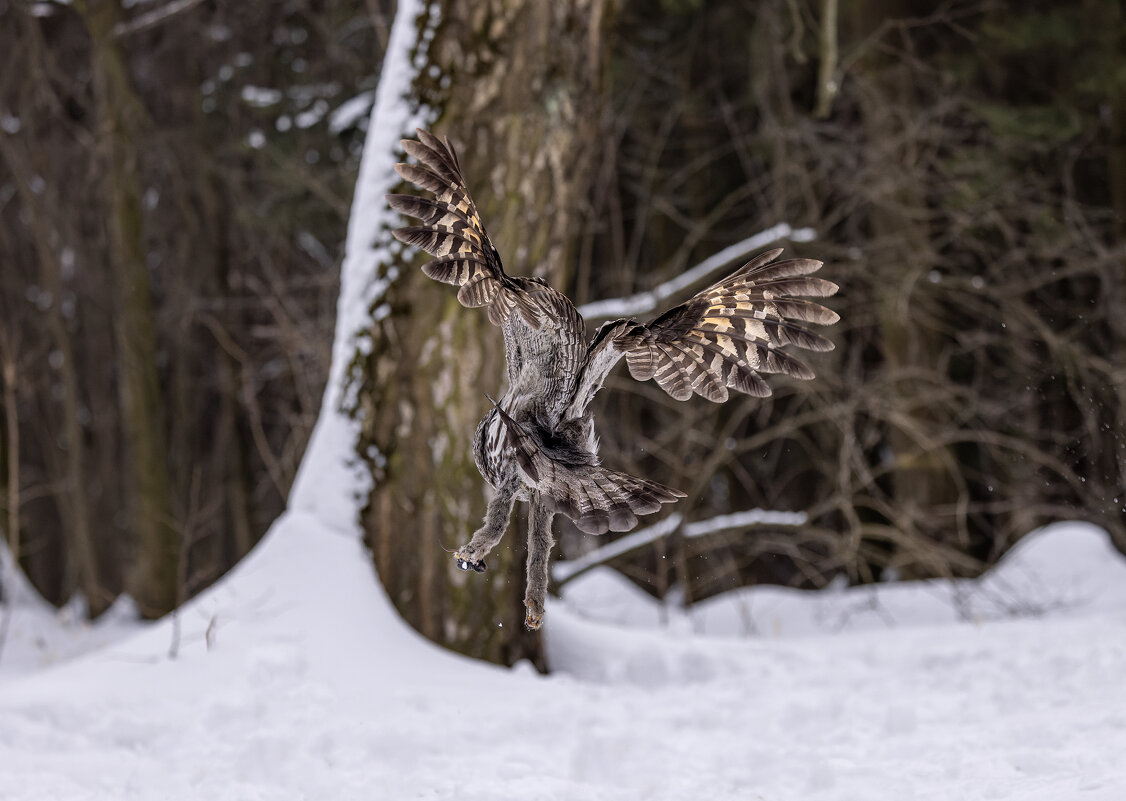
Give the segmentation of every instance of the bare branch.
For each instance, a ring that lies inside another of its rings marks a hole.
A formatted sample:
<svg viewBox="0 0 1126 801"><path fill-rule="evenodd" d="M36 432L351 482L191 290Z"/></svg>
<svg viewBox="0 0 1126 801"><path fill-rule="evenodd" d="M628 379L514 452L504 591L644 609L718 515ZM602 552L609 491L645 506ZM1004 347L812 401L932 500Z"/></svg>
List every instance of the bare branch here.
<svg viewBox="0 0 1126 801"><path fill-rule="evenodd" d="M817 99L814 115L821 120L829 117L833 99L836 95L839 87L835 74L838 58L837 28L838 24L838 0L823 0L820 29L820 61L818 73Z"/></svg>
<svg viewBox="0 0 1126 801"><path fill-rule="evenodd" d="M129 20L117 23L113 28L113 37L120 38L148 29L164 22L176 15L186 11L202 3L204 0L172 0L165 5L139 15Z"/></svg>
<svg viewBox="0 0 1126 801"><path fill-rule="evenodd" d="M817 235L811 228L794 229L787 223L780 223L730 246L708 258L676 277L659 285L651 290L622 298L608 299L585 304L578 309L587 321L594 321L647 314L658 310L662 302L705 280L738 259L744 258L757 250L784 239L800 242L812 241Z"/></svg>
<svg viewBox="0 0 1126 801"><path fill-rule="evenodd" d="M655 524L639 530L587 553L577 559L556 563L552 571L553 577L558 584L562 584L595 567L669 536L679 529L685 538L697 538L734 529L743 529L760 525L783 526L800 526L807 521L806 513L757 509L750 509L690 523L681 527L683 516L679 513L675 513Z"/></svg>
<svg viewBox="0 0 1126 801"><path fill-rule="evenodd" d="M658 523L636 531L584 555L578 559L554 563L551 574L557 583L562 584L591 569L606 562L650 544L670 535L679 527L683 519L681 513L673 513Z"/></svg>

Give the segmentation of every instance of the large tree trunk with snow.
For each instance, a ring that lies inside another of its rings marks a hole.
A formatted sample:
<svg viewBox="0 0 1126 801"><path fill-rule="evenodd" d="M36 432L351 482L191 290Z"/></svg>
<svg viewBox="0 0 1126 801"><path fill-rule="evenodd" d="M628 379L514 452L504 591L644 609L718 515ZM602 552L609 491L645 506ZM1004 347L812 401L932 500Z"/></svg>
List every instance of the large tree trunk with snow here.
<svg viewBox="0 0 1126 801"><path fill-rule="evenodd" d="M524 514L516 514L506 541L494 553L486 576L460 574L446 550L466 539L479 524L485 508L484 484L472 459L471 444L477 422L487 409L486 392L498 396L503 391L504 357L501 335L482 312L460 307L450 287L433 282L417 270L424 258L409 251L401 263L380 265L384 275L396 276L382 298L387 314L376 313L371 352L362 361L363 387L358 395L364 423L358 451L368 460L376 480L363 520L381 578L401 613L426 636L477 657L508 663L537 653L536 641L522 631ZM437 114L433 128L453 139L478 207L510 273L543 276L563 286L575 222L586 190L598 105L599 42L607 11L599 0L547 4L528 0L494 0L486 3L456 2L443 8L412 91Z"/></svg>

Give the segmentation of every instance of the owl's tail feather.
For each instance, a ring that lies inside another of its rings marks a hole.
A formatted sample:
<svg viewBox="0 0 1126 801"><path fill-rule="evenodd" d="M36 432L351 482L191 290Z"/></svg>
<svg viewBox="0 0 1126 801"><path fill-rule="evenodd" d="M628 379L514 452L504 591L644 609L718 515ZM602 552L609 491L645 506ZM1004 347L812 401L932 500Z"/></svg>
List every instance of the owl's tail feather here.
<svg viewBox="0 0 1126 801"><path fill-rule="evenodd" d="M597 466L584 469L582 475L566 483L564 491L544 492L554 510L571 518L579 529L590 534L602 534L607 531L624 532L632 530L638 523L637 515L655 514L664 503L672 503L684 497L684 493L652 481Z"/></svg>
<svg viewBox="0 0 1126 801"><path fill-rule="evenodd" d="M528 486L539 493L549 508L570 518L581 531L596 535L609 531L624 532L632 530L638 523L637 515L648 515L659 511L662 504L673 503L686 494L658 483L606 468L594 462L588 454L575 454L579 459L567 459L556 449L547 449L535 436L505 413L498 405L496 409L506 427L508 445L513 448L522 477Z"/></svg>

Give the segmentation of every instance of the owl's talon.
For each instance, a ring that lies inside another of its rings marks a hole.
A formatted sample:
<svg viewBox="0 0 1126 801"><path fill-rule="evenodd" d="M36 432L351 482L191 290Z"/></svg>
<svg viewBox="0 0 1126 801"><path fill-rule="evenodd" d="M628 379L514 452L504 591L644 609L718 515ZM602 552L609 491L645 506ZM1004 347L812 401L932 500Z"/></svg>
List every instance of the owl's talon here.
<svg viewBox="0 0 1126 801"><path fill-rule="evenodd" d="M542 627L544 617L543 613L536 613L529 609L527 609L524 625L526 629L533 632L538 630Z"/></svg>
<svg viewBox="0 0 1126 801"><path fill-rule="evenodd" d="M487 571L487 566L483 559L475 561L466 559L460 556L455 555L455 562L458 568L464 571L473 571L479 573L483 573Z"/></svg>

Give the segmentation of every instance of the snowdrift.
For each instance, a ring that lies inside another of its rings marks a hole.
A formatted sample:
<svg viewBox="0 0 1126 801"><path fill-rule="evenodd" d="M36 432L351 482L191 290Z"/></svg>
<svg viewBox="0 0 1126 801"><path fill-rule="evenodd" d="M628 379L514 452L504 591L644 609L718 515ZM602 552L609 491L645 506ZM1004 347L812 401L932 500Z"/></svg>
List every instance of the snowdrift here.
<svg viewBox="0 0 1126 801"><path fill-rule="evenodd" d="M1082 799L1118 801L1126 790L1126 681L1126 561L1107 548L1105 533L1075 523L1041 530L981 582L961 582L962 594L934 583L880 586L880 602L897 620L868 626L868 615L833 614L862 603L865 588L797 594L759 587L704 605L701 625L686 613L664 627L624 627L583 616L638 618L654 602L631 596L604 576L581 581L550 612L545 631L555 676L540 678L526 664L507 671L452 655L423 640L401 622L379 584L362 545L306 513L285 514L249 558L181 612L178 658L169 658L173 620L145 625L129 637L72 661L0 682L0 799L404 799L588 799L919 798ZM934 619L931 597L999 598L1019 599L1019 619ZM694 634L685 628L731 624L723 605L738 602L785 622L766 636Z"/></svg>

